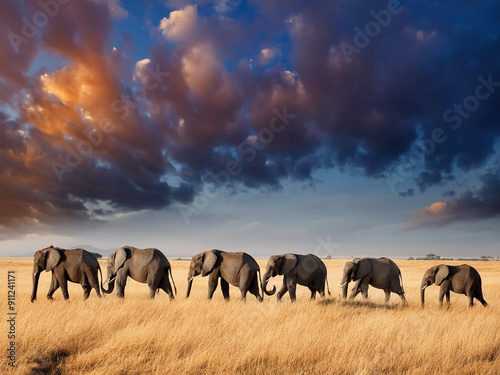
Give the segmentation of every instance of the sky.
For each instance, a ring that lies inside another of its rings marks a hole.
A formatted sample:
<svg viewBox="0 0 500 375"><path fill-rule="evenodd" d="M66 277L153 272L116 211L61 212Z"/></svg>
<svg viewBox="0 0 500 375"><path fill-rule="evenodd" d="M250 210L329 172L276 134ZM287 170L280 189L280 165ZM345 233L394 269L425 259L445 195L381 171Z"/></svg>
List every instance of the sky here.
<svg viewBox="0 0 500 375"><path fill-rule="evenodd" d="M500 2L484 0L480 6L471 1L347 1L243 0L189 1L49 0L42 2L3 0L0 24L0 256L28 255L49 245L68 247L87 244L106 250L126 245L159 248L168 256L189 256L213 248L262 256L290 252L336 257L365 256L419 257L431 253L451 257L500 256Z"/></svg>

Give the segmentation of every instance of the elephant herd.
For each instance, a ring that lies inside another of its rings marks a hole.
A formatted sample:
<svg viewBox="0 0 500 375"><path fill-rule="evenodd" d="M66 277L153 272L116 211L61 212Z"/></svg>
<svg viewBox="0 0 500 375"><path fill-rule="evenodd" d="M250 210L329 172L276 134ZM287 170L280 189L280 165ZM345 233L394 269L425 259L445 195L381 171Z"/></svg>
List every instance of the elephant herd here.
<svg viewBox="0 0 500 375"><path fill-rule="evenodd" d="M68 281L80 284L84 291L84 299L88 298L91 290L95 289L97 296L101 298L101 291L106 294L112 293L116 283L117 296L123 299L128 276L138 282L147 284L150 289L150 298L154 298L161 288L172 300L177 292L170 264L164 254L156 248L140 249L129 246L120 247L108 257L106 282L108 289L104 288L100 265L93 254L82 249L68 250L51 246L35 252L33 270L33 285L31 302L36 300L39 277L42 270L53 272L47 298L51 299L54 292L60 287L65 300L69 298L67 286ZM252 256L243 252L226 252L219 250L211 250L194 255L191 260L187 278L188 282L186 297L189 297L194 279L197 275L208 276L208 298L211 299L220 281L223 298L229 300L229 284L238 287L241 293L241 299L245 302L248 291L254 295L260 303L263 299L260 291L270 296L276 293L276 287L269 291L268 282L272 277L283 276L283 283L277 294L278 301L288 292L292 301L296 300L296 284L308 287L313 300L318 292L321 298L325 296L325 289L330 296L326 265L315 255L286 254L271 256L268 261L263 278L261 278L260 267ZM355 298L360 292L367 299L369 285L385 291L385 303L389 300L391 292L399 295L404 305L407 305L400 268L389 258L364 258L345 263L341 285L343 297L347 299L348 283L355 282L350 297ZM450 291L468 296L470 307L475 299L487 306L482 294L481 277L475 269L468 265L453 266L439 265L426 270L421 285L421 304L425 303L425 289L432 284L440 286L439 301L441 306L445 295L448 305L450 301ZM101 273L101 282L98 281L98 273Z"/></svg>

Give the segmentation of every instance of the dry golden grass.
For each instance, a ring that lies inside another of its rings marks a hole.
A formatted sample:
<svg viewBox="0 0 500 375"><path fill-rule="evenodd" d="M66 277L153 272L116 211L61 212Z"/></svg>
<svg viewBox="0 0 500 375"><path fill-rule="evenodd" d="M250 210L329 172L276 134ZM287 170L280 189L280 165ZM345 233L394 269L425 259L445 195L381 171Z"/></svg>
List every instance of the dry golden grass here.
<svg viewBox="0 0 500 375"><path fill-rule="evenodd" d="M345 260L326 260L332 296L324 300L308 301L308 288L298 287L298 303L291 304L288 296L278 305L274 297L266 297L261 305L249 294L246 303L239 302L239 291L231 286L232 301L225 303L219 288L212 302L206 300L207 278L196 277L190 299L185 299L188 261L170 261L179 293L172 303L163 291L152 301L148 299L148 286L129 280L125 300L118 300L115 294L98 300L93 290L89 300L83 302L81 286L70 284L70 302L65 302L59 289L51 302L45 299L50 279L49 272L41 275L37 302L31 304L29 300L31 289L31 259L3 258L0 267L2 277L5 281L8 268L17 270L17 334L17 368L12 371L6 367L6 357L2 354L1 373L30 374L46 373L57 374L284 374L500 374L500 262L470 262L482 275L484 296L490 306L485 309L480 304L469 310L466 297L452 293L451 309L439 308L437 299L438 287L427 288L425 309L420 308L419 293L420 280L426 269L440 262L396 260L402 271L409 307L402 308L400 298L393 294L387 307L383 305L383 291L370 288L368 302L358 296L354 302L341 302L338 285ZM5 328L2 337L2 352L8 346ZM2 299L7 300L6 285L2 283ZM6 304L2 303L5 323ZM262 269L266 260L259 260ZM460 264L464 262L445 262L449 264ZM274 278L276 285L282 281Z"/></svg>

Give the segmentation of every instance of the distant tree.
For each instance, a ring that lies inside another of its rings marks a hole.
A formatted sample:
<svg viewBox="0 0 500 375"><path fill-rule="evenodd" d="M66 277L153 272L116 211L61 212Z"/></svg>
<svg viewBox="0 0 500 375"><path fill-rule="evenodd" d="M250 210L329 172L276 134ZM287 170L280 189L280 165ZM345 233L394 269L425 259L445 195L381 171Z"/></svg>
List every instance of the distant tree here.
<svg viewBox="0 0 500 375"><path fill-rule="evenodd" d="M332 259L331 255L327 255L326 258L327 259Z"/></svg>
<svg viewBox="0 0 500 375"><path fill-rule="evenodd" d="M431 254L427 254L426 257L430 258L434 258L435 256L435 254L429 253Z"/></svg>
<svg viewBox="0 0 500 375"><path fill-rule="evenodd" d="M408 260L414 260L414 258L413 257L409 257Z"/></svg>

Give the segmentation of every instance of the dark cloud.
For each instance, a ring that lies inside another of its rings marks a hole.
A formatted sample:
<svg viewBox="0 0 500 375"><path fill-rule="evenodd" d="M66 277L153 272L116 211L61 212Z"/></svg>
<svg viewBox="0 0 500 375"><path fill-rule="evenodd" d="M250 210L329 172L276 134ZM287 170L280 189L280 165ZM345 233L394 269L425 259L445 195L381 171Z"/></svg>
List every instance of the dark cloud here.
<svg viewBox="0 0 500 375"><path fill-rule="evenodd" d="M500 3L488 0L478 7L466 2L402 2L402 8L368 45L346 59L342 50L343 43L354 45L355 27L363 28L373 17L371 11L382 11L388 3L325 1L230 2L230 9L204 1L197 6L176 0L167 3L172 8L152 30L152 44L146 56L133 58L132 37L116 40L113 17L125 22L127 13L114 2L112 8L100 1L69 2L16 53L5 36L22 28L21 16L29 16L38 10L33 2L7 2L1 14L0 97L2 101L0 152L2 228L26 227L24 232L65 219L89 220L115 212L163 208L175 203L189 204L217 172L225 171L229 162L236 160L240 169L228 182L235 191L242 187L280 189L282 179L311 180L315 170L326 168L362 171L366 176L378 178L399 165L423 141L434 138L436 129L441 129L447 140L433 143L417 169L410 176L421 191L454 179L456 171L468 171L483 167L493 153L500 131L497 108L498 86L488 88L491 98L478 101L477 109L460 118L460 125L443 119L443 114L474 93L481 80L500 70L498 15ZM64 58L64 68L33 68L44 65L42 53ZM63 167L71 165L60 179L54 171L54 162ZM461 197L456 201L473 201L486 194L482 190L471 197ZM412 196L416 189L410 188L400 196Z"/></svg>
<svg viewBox="0 0 500 375"><path fill-rule="evenodd" d="M441 195L444 197L452 197L456 196L456 194L455 190L449 190L445 192Z"/></svg>
<svg viewBox="0 0 500 375"><path fill-rule="evenodd" d="M401 192L400 191L399 196L404 197L413 197L415 193L415 190L413 188L409 188L406 192Z"/></svg>
<svg viewBox="0 0 500 375"><path fill-rule="evenodd" d="M485 174L482 178L482 187L476 191L468 190L464 191L458 198L451 198L444 202L437 202L422 210L416 210L408 222L407 229L416 229L426 227L442 227L460 221L472 221L483 220L493 218L500 216L500 172L498 170Z"/></svg>

